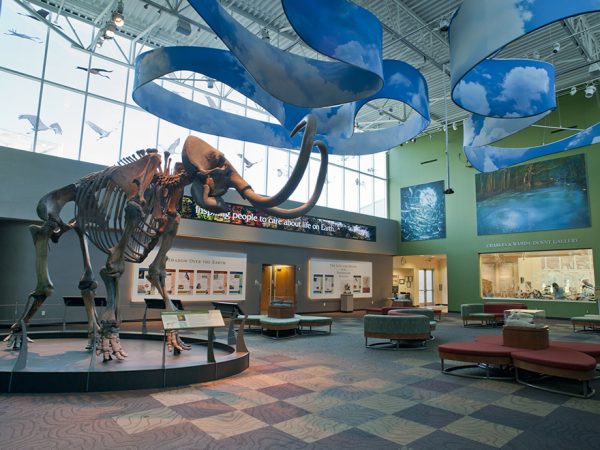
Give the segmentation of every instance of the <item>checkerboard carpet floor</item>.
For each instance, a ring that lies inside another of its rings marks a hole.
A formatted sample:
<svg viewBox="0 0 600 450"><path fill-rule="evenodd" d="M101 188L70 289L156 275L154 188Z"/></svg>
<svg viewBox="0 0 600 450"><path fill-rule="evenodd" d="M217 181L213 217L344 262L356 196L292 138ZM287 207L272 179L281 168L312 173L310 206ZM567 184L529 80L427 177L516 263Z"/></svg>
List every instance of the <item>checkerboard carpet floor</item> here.
<svg viewBox="0 0 600 450"><path fill-rule="evenodd" d="M141 449L433 449L565 449L596 448L600 447L600 380L592 383L599 392L594 398L585 400L539 391L510 382L460 378L441 374L436 348L440 343L467 340L481 334L501 334L501 329L463 328L459 316L446 314L435 332L436 340L429 342L424 350L381 351L364 348L362 317L356 313L352 315L334 314L333 334L274 341L255 334L246 334L246 341L250 351L250 368L241 374L224 380L172 389L80 394L0 395L0 449L93 449L98 448ZM600 334L573 333L567 321L552 321L551 338L600 343ZM226 338L221 331L216 338Z"/></svg>

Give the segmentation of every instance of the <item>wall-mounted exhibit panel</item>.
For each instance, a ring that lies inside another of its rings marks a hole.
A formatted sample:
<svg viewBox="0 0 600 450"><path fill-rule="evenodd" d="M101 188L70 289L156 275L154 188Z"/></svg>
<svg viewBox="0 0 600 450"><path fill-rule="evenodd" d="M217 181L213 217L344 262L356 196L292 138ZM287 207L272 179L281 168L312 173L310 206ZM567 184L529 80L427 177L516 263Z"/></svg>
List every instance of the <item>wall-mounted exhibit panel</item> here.
<svg viewBox="0 0 600 450"><path fill-rule="evenodd" d="M219 301L223 300L232 301L241 301L245 299L246 276L247 256L243 253L237 253L171 249L168 254L165 284L169 296L184 301ZM133 273L136 279L132 284L131 301L141 302L146 298L160 298L159 294L151 285L147 278L149 266L157 254L154 250L142 264L136 264Z"/></svg>
<svg viewBox="0 0 600 450"><path fill-rule="evenodd" d="M339 298L342 293L352 293L355 298L368 298L373 296L372 289L372 263L361 261L326 260L311 258L309 261L309 287L308 298L313 299Z"/></svg>
<svg viewBox="0 0 600 450"><path fill-rule="evenodd" d="M480 254L481 293L483 298L520 298L557 301L595 301L593 253L591 249L573 249L569 250L536 251Z"/></svg>

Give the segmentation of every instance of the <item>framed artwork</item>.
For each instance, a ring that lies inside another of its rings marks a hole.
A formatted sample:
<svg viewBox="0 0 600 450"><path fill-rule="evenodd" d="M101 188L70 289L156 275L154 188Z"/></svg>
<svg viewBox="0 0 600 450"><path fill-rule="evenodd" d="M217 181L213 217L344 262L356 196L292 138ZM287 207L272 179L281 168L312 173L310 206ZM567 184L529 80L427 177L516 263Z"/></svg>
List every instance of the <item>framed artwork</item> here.
<svg viewBox="0 0 600 450"><path fill-rule="evenodd" d="M401 241L416 241L446 238L446 225L444 181L433 182L401 188Z"/></svg>
<svg viewBox="0 0 600 450"><path fill-rule="evenodd" d="M398 283L402 285L403 284L405 284L405 280L404 278L400 278L398 282Z"/></svg>
<svg viewBox="0 0 600 450"><path fill-rule="evenodd" d="M487 235L574 228L585 228L591 226L586 173L585 154L577 155L517 166L488 173L476 174L477 235Z"/></svg>

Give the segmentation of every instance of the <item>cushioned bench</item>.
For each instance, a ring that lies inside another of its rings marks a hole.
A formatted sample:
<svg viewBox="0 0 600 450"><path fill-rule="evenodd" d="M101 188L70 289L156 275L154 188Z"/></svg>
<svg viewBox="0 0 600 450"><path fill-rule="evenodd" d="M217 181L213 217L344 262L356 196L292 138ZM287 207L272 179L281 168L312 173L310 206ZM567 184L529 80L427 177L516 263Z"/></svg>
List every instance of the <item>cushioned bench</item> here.
<svg viewBox="0 0 600 450"><path fill-rule="evenodd" d="M484 303L461 304L461 319L462 317L464 327L470 326L469 321L476 321L480 323L480 325L488 325L495 326L504 321L504 311L508 309L527 309L527 305L522 303L494 302Z"/></svg>
<svg viewBox="0 0 600 450"><path fill-rule="evenodd" d="M573 327L573 330L576 331L576 326L581 326L583 327L582 331L587 331L589 326L590 331L598 331L600 328L600 315L586 314L587 315L577 317L573 317L570 319Z"/></svg>
<svg viewBox="0 0 600 450"><path fill-rule="evenodd" d="M299 315L300 319L299 326L300 334L313 334L317 333L322 334L331 334L331 329L333 321L332 317L320 316L315 316ZM324 326L328 326L330 331L320 330L313 330L312 327L322 327ZM303 328L309 327L308 332Z"/></svg>
<svg viewBox="0 0 600 450"><path fill-rule="evenodd" d="M581 381L582 385L582 390L581 394L570 394L580 397L587 398L592 396L595 392L588 382L594 378L596 368L597 360L591 356L569 348L551 346L547 348L539 350L521 350L511 352L512 364L515 368L516 381L524 385L551 392L563 394L567 392L529 383L519 376L519 368L536 373Z"/></svg>
<svg viewBox="0 0 600 450"><path fill-rule="evenodd" d="M260 331L261 322L260 324L261 318L268 317L265 315L248 315L246 320L245 325L247 331ZM244 316L239 314L235 320L235 324L240 324ZM259 329L254 329L253 327L257 327Z"/></svg>
<svg viewBox="0 0 600 450"><path fill-rule="evenodd" d="M276 335L272 338L278 339L280 338L279 333L281 331L288 331L292 330L294 331L293 335L288 337L295 336L300 322L300 315L296 315L291 318L276 318L265 316L260 319L261 332L268 331L275 331ZM264 333L262 333L265 337Z"/></svg>
<svg viewBox="0 0 600 450"><path fill-rule="evenodd" d="M433 310L425 308L402 308L400 309L396 309L388 311L388 315L422 315L426 316L429 320L430 324L430 331L434 331L436 329L437 323L434 318L435 314Z"/></svg>
<svg viewBox="0 0 600 450"><path fill-rule="evenodd" d="M390 348L399 349L401 341L415 341L420 343L422 348L425 346L426 341L430 339L430 322L427 316L423 315L366 315L364 318L364 326L365 346L368 348ZM386 342L378 342L371 344L368 343L368 337L386 339Z"/></svg>
<svg viewBox="0 0 600 450"><path fill-rule="evenodd" d="M471 378L501 379L514 378L508 369L512 362L511 355L511 351L517 349L494 344L489 344L482 342L458 342L443 344L438 347L438 352L440 357L442 372L447 374L458 375ZM452 373L457 370L480 368L483 366L485 370L485 375L481 376L474 373L464 374L466 373L456 374ZM469 365L462 365L445 368L444 363L445 360L449 360L476 363ZM500 374L496 376L491 376L490 372L491 366L497 366L500 370Z"/></svg>

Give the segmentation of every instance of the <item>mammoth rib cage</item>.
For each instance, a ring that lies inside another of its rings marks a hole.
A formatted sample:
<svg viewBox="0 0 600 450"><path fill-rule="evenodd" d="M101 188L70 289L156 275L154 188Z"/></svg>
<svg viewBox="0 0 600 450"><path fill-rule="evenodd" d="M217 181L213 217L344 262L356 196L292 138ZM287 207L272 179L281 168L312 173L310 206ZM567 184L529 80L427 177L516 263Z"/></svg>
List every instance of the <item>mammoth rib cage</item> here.
<svg viewBox="0 0 600 450"><path fill-rule="evenodd" d="M79 226L98 249L108 254L111 248L117 245L122 238L125 227L125 211L127 204L127 198L125 192L108 177L101 172L95 177L87 177L83 179L78 189L75 203L76 207L75 215ZM152 207L148 206L142 213L142 217L135 227L126 245L124 257L127 262L142 262L158 241L160 224L152 215ZM154 191L150 190L151 194L147 199L147 205L152 205Z"/></svg>

